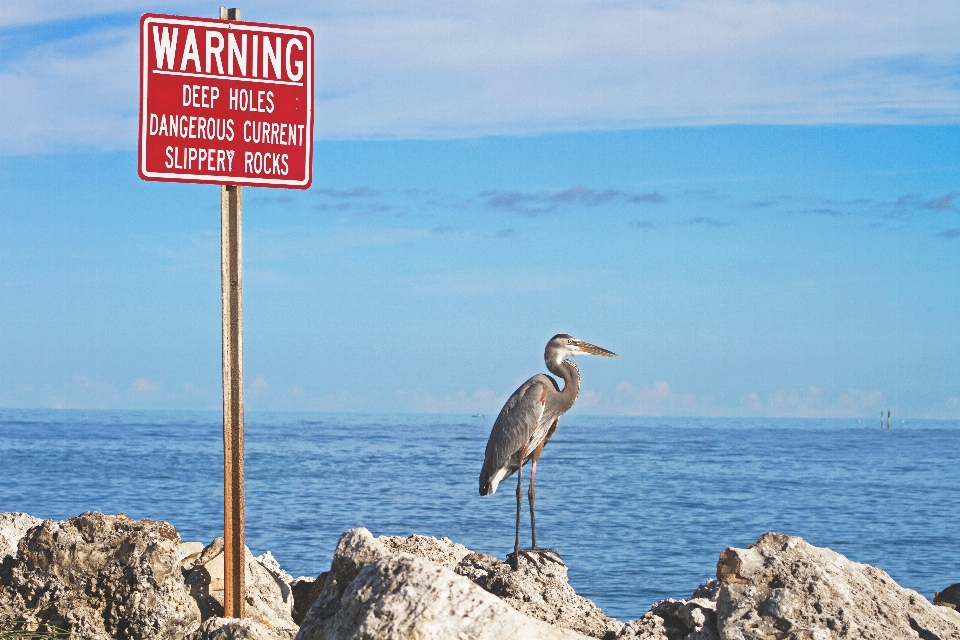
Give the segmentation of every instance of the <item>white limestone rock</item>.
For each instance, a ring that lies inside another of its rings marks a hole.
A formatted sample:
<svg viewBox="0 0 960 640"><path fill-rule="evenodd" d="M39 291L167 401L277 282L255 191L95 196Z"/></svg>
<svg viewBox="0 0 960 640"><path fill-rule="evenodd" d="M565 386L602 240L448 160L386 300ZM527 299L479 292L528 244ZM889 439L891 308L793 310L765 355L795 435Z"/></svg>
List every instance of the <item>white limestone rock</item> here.
<svg viewBox="0 0 960 640"><path fill-rule="evenodd" d="M17 552L17 546L20 540L29 529L40 524L43 520L21 512L0 513L0 564L8 556L15 556Z"/></svg>
<svg viewBox="0 0 960 640"><path fill-rule="evenodd" d="M585 640L585 636L569 630L555 627L521 614L498 598L486 592L470 581L435 563L406 553L398 553L379 558L359 571L341 596L338 610L319 625L302 627L297 640L401 640L411 638L422 640L495 640L507 638L522 638L532 640Z"/></svg>
<svg viewBox="0 0 960 640"><path fill-rule="evenodd" d="M6 559L0 567L0 629L30 631L64 629L90 640L149 638L153 640L178 640L198 626L201 616L183 580L178 553L180 542L179 535L169 523L146 520L135 521L122 514L114 516L88 512L62 522L46 520L28 530L20 541L17 555Z"/></svg>
<svg viewBox="0 0 960 640"><path fill-rule="evenodd" d="M913 639L930 640L960 640L960 613L946 607L935 606L917 592L901 587L885 572L873 566L854 562L829 549L812 546L800 538L769 532L745 549L728 548L721 553L717 566L717 577L721 584L717 604L717 627L722 640L754 640L758 638L809 640L855 639L872 640Z"/></svg>
<svg viewBox="0 0 960 640"><path fill-rule="evenodd" d="M291 632L295 635L297 628L292 616L293 596L291 587L284 579L285 573L269 554L269 567L253 556L249 549L245 549L246 565L246 607L245 616L281 633ZM223 616L224 588L224 571L223 538L217 538L183 568L187 569L186 583L197 602L204 622L213 617Z"/></svg>

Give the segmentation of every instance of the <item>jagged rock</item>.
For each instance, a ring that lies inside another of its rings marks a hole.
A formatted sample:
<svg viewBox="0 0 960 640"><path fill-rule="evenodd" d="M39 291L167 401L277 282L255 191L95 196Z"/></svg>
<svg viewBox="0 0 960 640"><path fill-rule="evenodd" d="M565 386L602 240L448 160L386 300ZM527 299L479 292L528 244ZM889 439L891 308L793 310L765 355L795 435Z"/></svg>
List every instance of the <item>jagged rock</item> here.
<svg viewBox="0 0 960 640"><path fill-rule="evenodd" d="M301 577L294 580L291 584L291 589L293 593L294 603L292 615L295 623L299 625L301 624L307 612L317 600L325 585L328 572L322 572L316 579L307 577Z"/></svg>
<svg viewBox="0 0 960 640"><path fill-rule="evenodd" d="M293 597L291 587L285 580L285 574L270 554L264 554L261 558L267 559L267 567L246 548L246 607L245 616L261 623L283 635L287 630L296 633L296 625L292 617ZM223 538L217 538L189 563L183 566L189 568L186 577L186 583L197 602L204 622L209 618L223 616L224 586L224 573Z"/></svg>
<svg viewBox="0 0 960 640"><path fill-rule="evenodd" d="M289 586L293 579L291 575L285 572L269 550L257 557L256 560L266 569L276 577Z"/></svg>
<svg viewBox="0 0 960 640"><path fill-rule="evenodd" d="M295 630L289 629L273 629L250 618L233 618L213 617L208 619L195 631L183 639L186 640L278 640L278 638L285 640L292 640L295 636Z"/></svg>
<svg viewBox="0 0 960 640"><path fill-rule="evenodd" d="M201 542L187 542L181 544L178 549L178 557L181 563L181 567L187 569L192 568L193 563L206 546Z"/></svg>
<svg viewBox="0 0 960 640"><path fill-rule="evenodd" d="M405 552L432 561L453 571L462 559L473 552L461 544L456 543L445 537L438 539L432 537L414 534L408 537L381 536L377 538L386 548L390 553Z"/></svg>
<svg viewBox="0 0 960 640"><path fill-rule="evenodd" d="M197 627L200 621L199 611L183 580L178 554L179 535L169 523L146 520L135 521L122 514L116 516L88 512L62 522L46 520L28 530L19 543L17 556L4 562L0 572L0 628L31 630L58 628L68 630L90 640L150 638L160 640L178 640Z"/></svg>
<svg viewBox="0 0 960 640"><path fill-rule="evenodd" d="M296 640L395 640L414 638L421 640L491 640L505 638L521 638L533 640L583 640L585 636L538 621L518 612L501 600L481 589L472 582L433 562L405 553L397 553L378 558L360 570L341 595L338 611L315 626L309 619L318 607L312 608Z"/></svg>
<svg viewBox="0 0 960 640"><path fill-rule="evenodd" d="M42 520L29 515L25 513L15 512L9 512L7 513L0 513L0 564L4 561L5 557L16 555L17 551L17 546L20 540L29 529L40 524Z"/></svg>
<svg viewBox="0 0 960 640"><path fill-rule="evenodd" d="M346 530L341 536L336 547L330 569L326 576L322 590L303 618L297 639L326 639L328 622L335 616L341 605L340 601L349 584L356 578L362 568L380 558L388 556L389 552L385 545L375 538L364 528Z"/></svg>
<svg viewBox="0 0 960 640"><path fill-rule="evenodd" d="M858 639L886 640L916 638L923 640L943 640L960 638L960 613L947 608L934 606L917 592L900 587L884 571L869 565L854 562L831 550L812 546L800 538L769 532L745 549L728 548L721 553L717 568L717 577L721 583L717 604L717 627L722 640L753 640L760 638L801 640Z"/></svg>
<svg viewBox="0 0 960 640"><path fill-rule="evenodd" d="M628 622L616 637L616 640L720 640L716 623L716 602L720 585L717 580L709 580L704 584L699 586L689 600L679 600L669 599L658 602L639 620Z"/></svg>
<svg viewBox="0 0 960 640"><path fill-rule="evenodd" d="M472 553L461 560L455 569L456 573L467 578L488 592L500 598L519 612L545 622L597 638L619 633L625 624L607 616L589 600L578 595L568 583L566 565L546 554L537 554L531 559L524 555L520 556L517 570L513 570L509 564L496 558L479 553Z"/></svg>
<svg viewBox="0 0 960 640"><path fill-rule="evenodd" d="M935 605L947 607L956 610L960 610L960 583L956 583L951 585L942 591L935 593L933 601Z"/></svg>

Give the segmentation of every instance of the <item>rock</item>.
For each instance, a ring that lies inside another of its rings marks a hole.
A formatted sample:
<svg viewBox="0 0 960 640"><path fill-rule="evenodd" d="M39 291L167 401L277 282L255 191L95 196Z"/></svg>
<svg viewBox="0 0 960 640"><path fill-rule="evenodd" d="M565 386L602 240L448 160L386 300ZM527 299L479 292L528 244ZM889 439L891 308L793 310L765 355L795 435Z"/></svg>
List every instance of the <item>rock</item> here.
<svg viewBox="0 0 960 640"><path fill-rule="evenodd" d="M303 618L298 638L326 638L326 629L328 621L334 617L340 608L340 601L349 584L356 578L362 568L380 558L391 555L385 545L375 538L364 528L346 530L341 536L336 547L330 570L327 574L321 592Z"/></svg>
<svg viewBox="0 0 960 640"><path fill-rule="evenodd" d="M269 550L257 557L256 560L266 569L276 577L289 586L293 579L293 577L285 572L280 566L278 561L273 556Z"/></svg>
<svg viewBox="0 0 960 640"><path fill-rule="evenodd" d="M933 603L936 605L947 607L956 610L960 610L960 583L956 583L951 585L942 591L935 593Z"/></svg>
<svg viewBox="0 0 960 640"><path fill-rule="evenodd" d="M206 545L201 542L188 542L180 544L178 551L178 556L181 563L181 567L186 567L189 565L192 569L193 560L195 560L202 552Z"/></svg>
<svg viewBox="0 0 960 640"><path fill-rule="evenodd" d="M30 528L40 524L41 520L25 513L15 512L10 512L6 513L0 513L0 563L2 563L7 556L15 556L17 552L17 546L20 540Z"/></svg>
<svg viewBox="0 0 960 640"><path fill-rule="evenodd" d="M625 624L607 616L589 600L578 595L568 583L567 568L563 563L544 554L534 555L535 561L521 554L517 571L512 570L509 564L496 558L479 553L473 553L463 558L455 569L456 573L467 578L488 592L498 597L519 612L550 624L568 629L597 638L619 633Z"/></svg>
<svg viewBox="0 0 960 640"><path fill-rule="evenodd" d="M260 557L267 559L268 567L252 555L249 549L245 549L246 561L246 606L245 617L261 623L281 634L291 631L295 635L297 627L292 617L293 595L290 586L283 578L286 574L269 553ZM224 587L224 573L223 538L217 538L194 559L184 566L190 567L186 576L186 583L199 608L203 622L223 615Z"/></svg>
<svg viewBox="0 0 960 640"><path fill-rule="evenodd" d="M208 619L195 631L183 640L276 640L280 638L287 640L292 640L295 636L295 631L287 629L281 630L272 629L250 618L233 618L213 617Z"/></svg>
<svg viewBox="0 0 960 640"><path fill-rule="evenodd" d="M717 627L722 640L753 640L760 638L801 640L919 638L923 640L943 640L960 638L960 614L948 608L934 606L917 592L900 587L884 571L869 565L854 562L831 550L812 546L800 538L769 532L745 549L728 548L721 553L717 566L717 577L721 583L717 603Z"/></svg>
<svg viewBox="0 0 960 640"><path fill-rule="evenodd" d="M521 614L501 600L481 589L469 580L435 563L404 552L380 557L361 569L344 591L340 599L340 606L334 614L315 625L310 618L319 608L315 605L308 614L297 640L343 640L347 639L394 640L413 638L420 640L491 640L505 638L521 638L533 640L584 640L584 636L568 630L555 627Z"/></svg>
<svg viewBox="0 0 960 640"><path fill-rule="evenodd" d="M325 585L328 572L323 572L315 579L307 577L301 577L294 580L291 584L291 589L293 593L294 601L292 616L295 623L299 625L301 624L307 612L318 598Z"/></svg>
<svg viewBox="0 0 960 640"><path fill-rule="evenodd" d="M617 640L719 640L716 621L716 602L720 584L715 580L708 580L705 584L698 587L689 601L669 599L658 602L639 620L628 622L616 637Z"/></svg>
<svg viewBox="0 0 960 640"><path fill-rule="evenodd" d="M179 560L179 535L169 523L146 520L135 521L122 514L116 516L87 512L63 522L46 520L28 530L19 543L18 554L4 562L0 571L0 628L34 631L57 627L91 640L148 638L160 640L178 640L197 627L201 616L184 583Z"/></svg>
<svg viewBox="0 0 960 640"><path fill-rule="evenodd" d="M445 537L439 539L415 534L408 537L381 536L377 538L390 553L405 552L432 561L453 571L461 560L473 552L462 545L456 543Z"/></svg>

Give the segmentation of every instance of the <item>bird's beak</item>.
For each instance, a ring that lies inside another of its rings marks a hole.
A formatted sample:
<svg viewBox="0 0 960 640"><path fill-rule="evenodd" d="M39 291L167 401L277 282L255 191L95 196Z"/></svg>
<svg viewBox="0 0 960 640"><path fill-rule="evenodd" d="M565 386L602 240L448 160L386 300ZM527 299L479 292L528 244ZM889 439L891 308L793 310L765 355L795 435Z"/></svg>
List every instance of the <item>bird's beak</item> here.
<svg viewBox="0 0 960 640"><path fill-rule="evenodd" d="M598 355L608 357L618 357L618 355L610 351L586 342L579 341L575 345L586 354Z"/></svg>

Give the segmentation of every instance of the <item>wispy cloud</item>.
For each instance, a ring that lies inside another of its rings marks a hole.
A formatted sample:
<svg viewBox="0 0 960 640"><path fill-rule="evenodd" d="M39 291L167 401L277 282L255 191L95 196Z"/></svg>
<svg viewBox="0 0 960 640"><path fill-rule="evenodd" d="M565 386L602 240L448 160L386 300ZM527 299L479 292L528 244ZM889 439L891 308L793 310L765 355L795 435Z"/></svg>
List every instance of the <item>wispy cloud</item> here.
<svg viewBox="0 0 960 640"><path fill-rule="evenodd" d="M412 390L396 390L396 398L404 410L420 413L446 413L497 414L508 397L498 395L495 391L488 389L478 389L472 392L460 391L449 394L437 395L421 389Z"/></svg>
<svg viewBox="0 0 960 640"><path fill-rule="evenodd" d="M714 217L706 216L698 216L680 221L655 221L647 219L634 220L631 225L639 229L645 229L695 227L701 227L715 229L719 229L737 226L737 223L731 220L722 220Z"/></svg>
<svg viewBox="0 0 960 640"><path fill-rule="evenodd" d="M801 418L824 417L866 417L882 407L884 401L883 394L877 390L868 391L853 389L834 394L824 388L812 386L803 391L789 390L780 390L764 395L753 392L744 396L742 415L755 415L771 417L796 417Z"/></svg>
<svg viewBox="0 0 960 640"><path fill-rule="evenodd" d="M313 191L316 195L321 196L338 199L351 199L376 197L382 195L382 191L368 186L359 186L345 189L326 188L314 189Z"/></svg>
<svg viewBox="0 0 960 640"><path fill-rule="evenodd" d="M949 193L940 197L929 200L920 204L921 208L937 211L945 211L958 210L958 207L953 206L954 200L960 197L960 192L952 192Z"/></svg>
<svg viewBox="0 0 960 640"><path fill-rule="evenodd" d="M712 408L712 400L708 398L701 398L690 392L676 392L667 381L657 381L651 386L643 385L637 386L627 381L623 381L615 387L611 404L616 413L641 416L680 416L700 415ZM603 406L598 400L594 405Z"/></svg>
<svg viewBox="0 0 960 640"><path fill-rule="evenodd" d="M132 386L137 393L155 393L159 392L161 388L158 383L154 383L142 378L139 378L134 381Z"/></svg>
<svg viewBox="0 0 960 640"><path fill-rule="evenodd" d="M936 235L940 237L953 239L956 238L960 238L960 228L952 228L942 231Z"/></svg>
<svg viewBox="0 0 960 640"><path fill-rule="evenodd" d="M330 1L321 8L272 2L256 11L259 19L310 26L317 33L318 139L452 138L663 126L744 123L957 123L960 88L955 79L960 53L960 19L953 0L929 0L920 8L894 0L793 2L722 0L671 1L649 4L557 2L443 4L428 0L412 0L401 7L365 2ZM182 2L36 2L7 0L0 16L0 41L13 44L0 55L0 108L6 120L0 148L5 153L29 153L73 146L132 149L135 144L137 104L137 16L146 9L182 14L196 11Z"/></svg>
<svg viewBox="0 0 960 640"><path fill-rule="evenodd" d="M683 224L691 226L703 226L715 228L722 228L736 225L736 223L732 221L727 221L705 216L699 216L685 221Z"/></svg>
<svg viewBox="0 0 960 640"><path fill-rule="evenodd" d="M568 188L557 190L543 190L528 192L513 190L489 190L478 193L478 197L485 208L509 211L531 217L556 211L563 207L595 207L608 204L624 203L663 204L668 200L658 192L636 193L611 188L597 189L577 185Z"/></svg>

